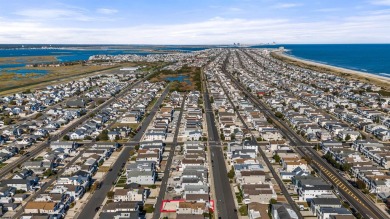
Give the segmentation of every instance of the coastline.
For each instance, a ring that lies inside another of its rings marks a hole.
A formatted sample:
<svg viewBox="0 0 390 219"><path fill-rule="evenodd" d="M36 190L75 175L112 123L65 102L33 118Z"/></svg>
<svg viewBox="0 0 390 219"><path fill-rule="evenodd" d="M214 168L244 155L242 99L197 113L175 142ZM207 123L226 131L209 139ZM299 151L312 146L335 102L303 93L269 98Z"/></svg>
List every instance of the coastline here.
<svg viewBox="0 0 390 219"><path fill-rule="evenodd" d="M317 71L331 74L349 79L357 80L365 83L369 83L374 84L381 87L385 90L390 91L390 78L378 75L368 73L339 67L333 66L312 61L310 61L291 56L281 51L272 51L271 56L275 58L293 65Z"/></svg>

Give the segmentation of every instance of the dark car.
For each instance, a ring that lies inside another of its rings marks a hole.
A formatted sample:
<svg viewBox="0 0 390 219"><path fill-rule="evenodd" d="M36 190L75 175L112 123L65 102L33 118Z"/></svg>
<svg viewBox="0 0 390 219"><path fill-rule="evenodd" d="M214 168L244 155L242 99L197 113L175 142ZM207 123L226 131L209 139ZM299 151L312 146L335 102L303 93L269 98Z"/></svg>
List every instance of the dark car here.
<svg viewBox="0 0 390 219"><path fill-rule="evenodd" d="M99 211L100 210L100 206L99 206L95 208L95 212Z"/></svg>

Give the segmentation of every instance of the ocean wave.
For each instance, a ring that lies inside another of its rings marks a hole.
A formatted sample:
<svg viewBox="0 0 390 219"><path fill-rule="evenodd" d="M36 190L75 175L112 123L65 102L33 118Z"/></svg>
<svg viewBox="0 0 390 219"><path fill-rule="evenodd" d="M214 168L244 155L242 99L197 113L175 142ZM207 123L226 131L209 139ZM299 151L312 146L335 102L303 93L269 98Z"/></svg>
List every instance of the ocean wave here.
<svg viewBox="0 0 390 219"><path fill-rule="evenodd" d="M381 75L385 76L390 77L390 74L388 73L379 73L379 75Z"/></svg>

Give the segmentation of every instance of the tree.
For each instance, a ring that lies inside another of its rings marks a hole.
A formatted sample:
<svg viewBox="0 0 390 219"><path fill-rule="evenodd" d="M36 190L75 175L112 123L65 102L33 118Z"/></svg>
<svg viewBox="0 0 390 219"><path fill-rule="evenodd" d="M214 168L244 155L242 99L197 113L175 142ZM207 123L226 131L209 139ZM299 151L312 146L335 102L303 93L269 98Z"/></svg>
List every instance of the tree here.
<svg viewBox="0 0 390 219"><path fill-rule="evenodd" d="M324 156L325 159L329 161L329 159L333 158L332 157L331 153L328 151Z"/></svg>
<svg viewBox="0 0 390 219"><path fill-rule="evenodd" d="M16 194L24 194L26 191L19 189L17 191L16 189Z"/></svg>
<svg viewBox="0 0 390 219"><path fill-rule="evenodd" d="M99 99L97 102L98 105L100 105L104 103L106 101L102 99Z"/></svg>
<svg viewBox="0 0 390 219"><path fill-rule="evenodd" d="M239 211L242 217L243 216L247 216L248 214L248 209L247 205L242 205L239 209Z"/></svg>
<svg viewBox="0 0 390 219"><path fill-rule="evenodd" d="M10 125L12 123L12 119L8 117L4 118L4 122L3 120L4 124L5 125Z"/></svg>
<svg viewBox="0 0 390 219"><path fill-rule="evenodd" d="M281 112L277 112L276 111L275 116L279 118L283 118L283 114Z"/></svg>
<svg viewBox="0 0 390 219"><path fill-rule="evenodd" d="M220 136L221 140L225 140L225 137L223 133L221 133Z"/></svg>
<svg viewBox="0 0 390 219"><path fill-rule="evenodd" d="M135 154L135 150L131 150L129 153L131 157Z"/></svg>
<svg viewBox="0 0 390 219"><path fill-rule="evenodd" d="M115 191L109 191L108 193L107 191L107 196L109 199L113 199L115 193L113 192Z"/></svg>
<svg viewBox="0 0 390 219"><path fill-rule="evenodd" d="M351 137L348 133L347 136L345 138L346 142L347 141L351 140Z"/></svg>
<svg viewBox="0 0 390 219"><path fill-rule="evenodd" d="M342 202L342 206L345 208L350 208L350 206L348 202Z"/></svg>
<svg viewBox="0 0 390 219"><path fill-rule="evenodd" d="M362 180L358 179L356 182L358 189L364 190L365 188L366 190L366 185Z"/></svg>
<svg viewBox="0 0 390 219"><path fill-rule="evenodd" d="M233 132L231 135L231 140L235 140L235 134Z"/></svg>
<svg viewBox="0 0 390 219"><path fill-rule="evenodd" d="M37 119L43 115L40 111L39 113L36 114L34 118Z"/></svg>
<svg viewBox="0 0 390 219"><path fill-rule="evenodd" d="M273 157L273 158L277 164L278 163L279 163L281 159L279 155L277 154L276 153Z"/></svg>
<svg viewBox="0 0 390 219"><path fill-rule="evenodd" d="M140 147L139 145L136 145L135 148L136 151L138 151Z"/></svg>
<svg viewBox="0 0 390 219"><path fill-rule="evenodd" d="M317 143L317 145L312 148L316 150L317 150L317 151L321 149L319 145Z"/></svg>
<svg viewBox="0 0 390 219"><path fill-rule="evenodd" d="M228 178L233 179L235 175L234 167L232 166L230 171L228 173Z"/></svg>
<svg viewBox="0 0 390 219"><path fill-rule="evenodd" d="M51 169L52 168L47 169L43 174L43 176L50 177L52 174L53 176L53 173Z"/></svg>
<svg viewBox="0 0 390 219"><path fill-rule="evenodd" d="M116 141L120 140L120 136L118 135L116 135L115 138Z"/></svg>
<svg viewBox="0 0 390 219"><path fill-rule="evenodd" d="M63 136L63 138L64 141L69 141L70 139L71 138L67 135Z"/></svg>
<svg viewBox="0 0 390 219"><path fill-rule="evenodd" d="M273 122L271 118L267 117L267 122L271 124L273 124Z"/></svg>
<svg viewBox="0 0 390 219"><path fill-rule="evenodd" d="M387 198L386 203L387 208L389 208L390 210L390 198Z"/></svg>
<svg viewBox="0 0 390 219"><path fill-rule="evenodd" d="M276 204L277 204L277 200L276 200L272 198L272 200L271 198L269 202L271 205Z"/></svg>
<svg viewBox="0 0 390 219"><path fill-rule="evenodd" d="M109 130L103 130L101 134L100 133L99 138L101 141L105 141L109 140L108 131Z"/></svg>
<svg viewBox="0 0 390 219"><path fill-rule="evenodd" d="M362 219L363 217L362 216L358 211L355 215L356 218L358 219Z"/></svg>
<svg viewBox="0 0 390 219"><path fill-rule="evenodd" d="M301 158L306 161L308 165L310 165L312 161L312 158L308 156L304 156L306 157Z"/></svg>
<svg viewBox="0 0 390 219"><path fill-rule="evenodd" d="M349 172L351 168L351 164L347 163L346 163L341 166L341 170L344 171Z"/></svg>

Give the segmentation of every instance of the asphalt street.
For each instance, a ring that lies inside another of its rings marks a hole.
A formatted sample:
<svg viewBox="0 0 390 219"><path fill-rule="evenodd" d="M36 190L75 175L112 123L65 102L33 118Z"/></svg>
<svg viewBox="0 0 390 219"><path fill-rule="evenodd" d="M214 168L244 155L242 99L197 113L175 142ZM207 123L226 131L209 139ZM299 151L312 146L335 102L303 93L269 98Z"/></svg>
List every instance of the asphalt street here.
<svg viewBox="0 0 390 219"><path fill-rule="evenodd" d="M60 139L71 130L75 128L90 118L90 116L96 113L105 107L109 106L111 104L119 97L124 95L129 89L134 87L138 85L142 82L144 81L144 79L142 80L136 82L136 83L129 85L118 94L114 97L111 98L102 104L90 111L75 122L69 126L67 127L59 133L55 135L51 136L50 140L46 140L35 145L33 145L34 149L33 149L29 152L29 156L23 155L25 156L22 156L17 160L7 165L0 169L0 178L2 178L6 175L12 170L17 168L18 165L23 163L30 159L30 158L35 156L49 146L50 141L51 141L61 140Z"/></svg>
<svg viewBox="0 0 390 219"><path fill-rule="evenodd" d="M215 193L217 200L215 200L216 206L218 213L219 218L226 219L224 218L234 219L238 218L235 204L234 199L228 177L223 153L218 132L216 128L215 120L211 105L208 91L207 86L204 86L204 98L206 118L208 135L210 154L211 152L212 165Z"/></svg>
<svg viewBox="0 0 390 219"><path fill-rule="evenodd" d="M91 198L84 207L77 218L82 219L92 218L95 214L95 209L102 206L103 202L106 197L108 192L110 191L122 168L123 163L126 163L130 156L130 152L133 146L137 145L141 139L145 131L149 124L153 119L160 106L165 98L169 91L169 87L168 85L155 104L149 116L145 118L139 131L132 140L132 143L122 149L123 151L115 162L112 167L112 171L107 172L107 174L103 181L100 189L95 191Z"/></svg>
<svg viewBox="0 0 390 219"><path fill-rule="evenodd" d="M252 135L251 145L256 145L259 149L259 153L261 154L262 158L266 164L272 175L278 184L282 192L285 196L288 202L297 214L299 219L303 219L303 216L302 216L298 207L293 200L289 194L289 193L285 187L283 182L278 175L272 166L272 165L269 160L266 156L264 152L260 147L257 142L255 138ZM237 116L240 120L243 125L246 129L250 130L246 123L242 117L241 114L236 111ZM227 75L229 74L226 69L226 66L230 53L229 53L225 60L225 61L222 67L222 71ZM233 102L230 97L228 92L224 86L222 86L223 89L231 105L235 108L235 106ZM222 84L222 83L219 77L217 75L217 79L220 84Z"/></svg>
<svg viewBox="0 0 390 219"><path fill-rule="evenodd" d="M331 166L321 158L322 157L311 148L315 145L306 142L293 130L284 122L280 121L267 106L256 98L253 94L249 92L235 79L230 74L229 76L232 80L248 97L254 104L272 120L274 124L290 142L291 145L296 146L297 152L304 156L312 159L311 165L315 167L321 173L321 177L325 178L329 182L336 188L340 188L339 191L350 205L358 211L365 218L379 219L390 218L389 216L385 214L370 200L360 191L355 188ZM247 54L255 63L257 61Z"/></svg>
<svg viewBox="0 0 390 219"><path fill-rule="evenodd" d="M162 201L165 195L165 193L167 189L167 184L171 167L173 157L175 149L177 145L177 140L180 128L185 103L186 95L184 95L183 100L181 106L181 110L177 121L176 126L175 132L172 144L170 144L170 151L164 172L164 176L161 184L159 194L157 198L154 212L153 217L153 219L159 219L161 214L160 209L161 209Z"/></svg>

